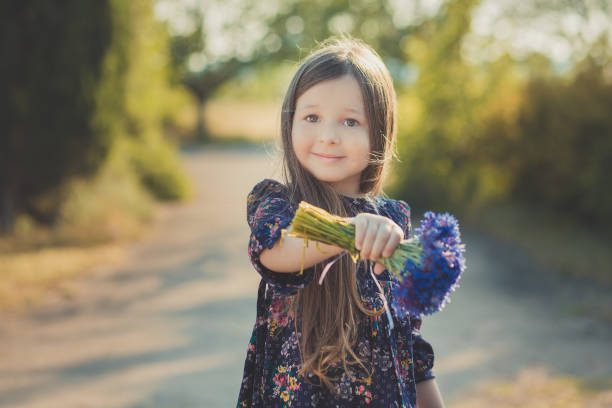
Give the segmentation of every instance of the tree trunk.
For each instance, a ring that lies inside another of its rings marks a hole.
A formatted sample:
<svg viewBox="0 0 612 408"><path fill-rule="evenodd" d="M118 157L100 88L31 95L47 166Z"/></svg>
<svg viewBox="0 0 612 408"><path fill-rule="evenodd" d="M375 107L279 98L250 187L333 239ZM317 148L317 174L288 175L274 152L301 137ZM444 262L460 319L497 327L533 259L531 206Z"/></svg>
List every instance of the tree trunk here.
<svg viewBox="0 0 612 408"><path fill-rule="evenodd" d="M0 193L0 235L12 235L14 232L15 219L14 210L14 199L10 187L8 183L3 183Z"/></svg>
<svg viewBox="0 0 612 408"><path fill-rule="evenodd" d="M205 143L209 141L209 135L207 127L205 121L204 109L205 105L205 100L199 99L197 126L197 133L196 137L199 142L203 142Z"/></svg>

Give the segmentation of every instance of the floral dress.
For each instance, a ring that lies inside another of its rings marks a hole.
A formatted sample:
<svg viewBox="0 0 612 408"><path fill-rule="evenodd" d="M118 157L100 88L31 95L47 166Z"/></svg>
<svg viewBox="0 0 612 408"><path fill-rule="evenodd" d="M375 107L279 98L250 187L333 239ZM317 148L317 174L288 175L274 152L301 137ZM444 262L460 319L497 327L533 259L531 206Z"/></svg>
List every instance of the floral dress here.
<svg viewBox="0 0 612 408"><path fill-rule="evenodd" d="M420 316L396 316L392 309L375 317L364 317L360 323L355 351L371 370L371 374L357 370L351 373L354 380L345 373L341 364L332 366L328 373L338 379L333 382L337 392L332 393L324 386L311 374L308 382L298 376L301 360L298 344L299 334L295 331L294 317L291 305L297 290L313 283L314 267L304 269L302 273L278 273L270 270L261 264L259 257L264 248L272 248L281 236L281 230L288 227L298 207L290 203L287 187L273 179L265 179L257 184L247 196L247 219L251 232L248 251L252 263L262 278L259 284L256 319L248 347L237 407L402 407L416 407L416 383L434 378L433 370L434 354L431 345L422 338L419 331L421 324ZM391 219L403 228L405 237L410 236L410 207L405 202L381 197L372 199L341 196L351 217L363 212L380 214ZM379 294L382 288L388 304L391 304L391 289L395 283L387 270L377 277L379 286L368 268L369 262L359 261L357 275L358 291L365 307L381 311L384 305ZM388 315L392 316L393 324L389 324Z"/></svg>

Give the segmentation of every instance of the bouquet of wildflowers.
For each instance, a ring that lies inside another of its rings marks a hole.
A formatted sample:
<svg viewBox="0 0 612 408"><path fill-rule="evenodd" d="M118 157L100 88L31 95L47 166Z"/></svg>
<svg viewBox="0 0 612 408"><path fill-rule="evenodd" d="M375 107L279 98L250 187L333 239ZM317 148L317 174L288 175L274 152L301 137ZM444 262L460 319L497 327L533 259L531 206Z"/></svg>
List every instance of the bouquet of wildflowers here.
<svg viewBox="0 0 612 408"><path fill-rule="evenodd" d="M461 274L466 268L464 255L465 245L461 243L460 232L456 218L448 213L440 214L426 212L419 228L414 236L402 240L392 255L388 258L382 257L378 259L400 282L393 289L393 307L400 312L415 314L431 314L443 308L450 301L449 294L456 289ZM344 248L356 263L360 253L355 247L355 226L346 218L332 215L322 209L302 201L290 225L290 236L304 238L306 246L308 239Z"/></svg>

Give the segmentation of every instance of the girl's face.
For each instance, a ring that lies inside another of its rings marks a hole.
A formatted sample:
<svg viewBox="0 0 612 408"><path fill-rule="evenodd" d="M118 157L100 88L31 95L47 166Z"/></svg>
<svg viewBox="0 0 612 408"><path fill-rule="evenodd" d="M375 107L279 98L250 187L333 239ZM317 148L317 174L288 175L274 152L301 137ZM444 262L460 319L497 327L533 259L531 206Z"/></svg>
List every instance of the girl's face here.
<svg viewBox="0 0 612 408"><path fill-rule="evenodd" d="M344 195L359 196L359 185L361 172L367 167L370 150L369 127L360 87L356 79L351 74L337 78L321 82L308 89L296 100L296 108L292 126L292 141L295 154L299 162L319 180L330 184L336 192Z"/></svg>

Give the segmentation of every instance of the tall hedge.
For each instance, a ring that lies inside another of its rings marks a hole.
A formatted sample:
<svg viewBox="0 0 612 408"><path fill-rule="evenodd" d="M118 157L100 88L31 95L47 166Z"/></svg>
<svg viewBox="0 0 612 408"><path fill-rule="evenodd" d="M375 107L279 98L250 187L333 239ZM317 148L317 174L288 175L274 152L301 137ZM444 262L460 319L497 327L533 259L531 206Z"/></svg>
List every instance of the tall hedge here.
<svg viewBox="0 0 612 408"><path fill-rule="evenodd" d="M54 207L53 203L36 203L36 197L57 185L70 175L91 172L103 161L108 142L103 134L91 130L91 120L96 110L95 92L99 85L102 73L102 62L111 42L112 32L112 10L106 1L86 2L71 0L57 3L38 0L13 2L3 2L0 6L0 61L0 79L3 83L3 107L0 111L0 218L4 230L10 229L16 211L27 211L42 221L51 221Z"/></svg>
<svg viewBox="0 0 612 408"><path fill-rule="evenodd" d="M2 43L0 58L0 77L6 90L5 108L0 110L2 127L0 131L0 230L10 233L16 214L25 213L44 223L52 224L56 219L63 199L59 187L73 176L93 175L114 150L132 164L132 168L155 196L162 199L173 199L185 196L188 191L188 184L179 164L175 146L164 138L162 131L163 122L173 115L177 106L187 100L180 92L171 88L168 77L169 53L165 28L153 19L151 2L147 0L122 1L114 0L87 2L72 0L61 2L28 0L17 2L3 2L0 8L0 36Z"/></svg>

